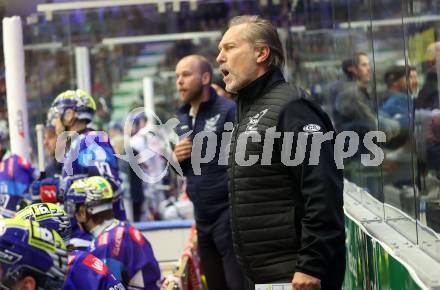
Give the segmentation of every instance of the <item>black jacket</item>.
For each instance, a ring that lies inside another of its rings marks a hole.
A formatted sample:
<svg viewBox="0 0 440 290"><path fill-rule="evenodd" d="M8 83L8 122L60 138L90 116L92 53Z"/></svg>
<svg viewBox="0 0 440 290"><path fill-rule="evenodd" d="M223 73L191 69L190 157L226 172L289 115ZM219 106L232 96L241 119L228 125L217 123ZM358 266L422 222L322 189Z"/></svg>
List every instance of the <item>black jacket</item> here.
<svg viewBox="0 0 440 290"><path fill-rule="evenodd" d="M215 156L207 163L200 164L201 174L195 174L193 170L194 166L189 159L180 163L183 172L187 179L187 191L191 200L194 204L196 221L211 222L217 218L219 214L228 208L228 198L227 175L226 171L227 155L219 165L220 152L223 151L223 157L226 147L221 144L225 122L230 122L231 128L235 118L236 106L234 102L218 95L211 88L209 100L200 104L194 127L192 125L192 121L189 115L190 105L185 105L177 111L177 116L180 122L176 131L179 136L189 131L192 131L191 136L192 138L202 131L209 131L215 133L217 141L215 151ZM205 156L207 140L204 138L202 148L201 157ZM193 142L193 151L195 145Z"/></svg>
<svg viewBox="0 0 440 290"><path fill-rule="evenodd" d="M234 249L247 276L255 283L266 283L282 280L291 281L294 272L299 271L320 278L324 289L336 289L342 285L345 268L345 239L343 205L343 178L342 171L337 169L333 156L333 141L327 141L322 144L318 165L309 165L311 137L308 143L304 162L296 166L287 166L282 154L283 142L287 145L289 139L293 140L292 147L285 150L294 158L298 133L304 131L314 135L313 131L327 132L333 130L331 121L319 106L305 99L305 93L298 88L290 87L285 81L280 70L272 70L238 92L238 121L232 138L229 161L229 178L231 213L231 224L233 233ZM270 137L268 127L281 133L280 138L274 138L273 151L264 149L266 161L262 162L265 139ZM242 164L259 155L258 163L248 166ZM268 151L272 153L270 165L266 164ZM261 135L252 141L250 136L257 133ZM292 136L285 132L295 132Z"/></svg>

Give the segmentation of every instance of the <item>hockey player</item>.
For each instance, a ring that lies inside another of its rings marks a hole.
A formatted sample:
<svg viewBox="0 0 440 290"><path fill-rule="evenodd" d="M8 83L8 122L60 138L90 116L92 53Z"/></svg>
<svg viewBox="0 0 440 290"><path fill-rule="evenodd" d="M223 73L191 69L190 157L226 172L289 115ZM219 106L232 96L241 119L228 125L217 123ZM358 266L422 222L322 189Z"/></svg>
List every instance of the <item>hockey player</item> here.
<svg viewBox="0 0 440 290"><path fill-rule="evenodd" d="M25 220L29 220L38 222L41 226L52 229L58 232L63 239L66 245L70 238L71 238L72 230L70 222L69 217L63 209L59 206L55 204L51 203L35 203L37 204L32 204L17 212L15 216L16 219Z"/></svg>
<svg viewBox="0 0 440 290"><path fill-rule="evenodd" d="M60 290L63 284L66 272L67 262L67 255L65 246L63 240L56 231L42 227L36 222L13 219L0 219L0 289L7 289L49 290Z"/></svg>
<svg viewBox="0 0 440 290"><path fill-rule="evenodd" d="M62 289L63 290L85 289L92 290L124 290L125 288L108 269L108 267L99 259L92 254L85 251L74 250L69 252L68 259L68 270L66 279ZM47 203L40 203L30 205L17 213L16 219L38 221L40 225L58 232L66 243L67 243L71 235L71 227L68 215L61 207L55 204Z"/></svg>
<svg viewBox="0 0 440 290"><path fill-rule="evenodd" d="M27 196L28 186L32 183L36 176L36 171L26 159L13 153L12 155L0 162L0 215L5 218L12 218L20 207L25 201L31 198Z"/></svg>
<svg viewBox="0 0 440 290"><path fill-rule="evenodd" d="M82 229L91 233L94 238L91 248L91 253L101 259L124 285L128 289L138 289L155 290L159 289L158 285L161 275L158 263L155 259L151 245L148 241L139 231L129 224L117 220L113 218L112 199L113 191L110 183L104 178L97 176L76 180L70 187L66 194L66 207L69 213L73 215Z"/></svg>
<svg viewBox="0 0 440 290"><path fill-rule="evenodd" d="M48 113L48 123L53 125L58 136L57 144L63 144L66 148L57 148L57 150L62 149L66 152L63 162L62 177L58 185L58 180L54 179L40 181L41 185L39 194L42 195L41 191L42 187L47 187L48 183L52 183L57 187L58 197L62 202L63 196L74 180L88 176L103 176L109 181L115 194L113 202L114 212L116 217L121 220L126 220L126 215L119 192L120 182L118 164L112 147L106 134L102 132L93 131L88 126L91 121L96 110L96 105L93 97L81 90L68 90L58 95L53 102ZM70 242L77 248L87 248L92 237L88 234L80 230L76 224L75 220L71 220L73 233ZM38 191L38 186L34 186L34 191Z"/></svg>
<svg viewBox="0 0 440 290"><path fill-rule="evenodd" d="M71 139L70 145L66 157L63 162L63 179L68 181L64 185L65 188L60 187L61 191L67 190L71 180L79 176L103 176L109 181L115 194L119 192L120 183L117 159L114 151L107 134L91 130L88 126L91 121L96 110L96 105L93 97L81 90L68 90L57 96L53 102L49 111L50 119L55 128L58 138L64 133L74 133L79 134ZM125 213L120 196L116 194L115 199L114 208L116 217L122 220L126 219ZM65 146L69 145L66 141Z"/></svg>

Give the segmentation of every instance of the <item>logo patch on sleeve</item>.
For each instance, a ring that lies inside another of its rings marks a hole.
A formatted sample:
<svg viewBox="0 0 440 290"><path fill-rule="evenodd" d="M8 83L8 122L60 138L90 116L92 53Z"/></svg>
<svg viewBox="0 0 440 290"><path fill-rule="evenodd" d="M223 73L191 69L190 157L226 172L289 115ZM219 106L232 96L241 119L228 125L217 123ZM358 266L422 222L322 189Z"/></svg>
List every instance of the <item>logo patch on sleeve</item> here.
<svg viewBox="0 0 440 290"><path fill-rule="evenodd" d="M102 275L106 275L108 273L108 269L104 262L99 259L96 257L90 254L83 260L83 264L84 264L90 268L95 272L98 274Z"/></svg>
<svg viewBox="0 0 440 290"><path fill-rule="evenodd" d="M143 246L144 242L144 239L140 231L139 231L135 228L132 226L130 226L129 231L129 233L132 238L135 242L141 246Z"/></svg>

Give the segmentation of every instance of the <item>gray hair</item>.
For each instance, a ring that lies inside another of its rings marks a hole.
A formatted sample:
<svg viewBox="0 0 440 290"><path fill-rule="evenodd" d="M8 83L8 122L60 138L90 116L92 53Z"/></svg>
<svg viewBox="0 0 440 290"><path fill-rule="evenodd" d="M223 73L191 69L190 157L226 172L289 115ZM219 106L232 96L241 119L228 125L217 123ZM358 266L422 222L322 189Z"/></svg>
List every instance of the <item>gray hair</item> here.
<svg viewBox="0 0 440 290"><path fill-rule="evenodd" d="M244 37L252 46L256 47L260 47L267 46L270 50L269 56L266 62L268 68L273 68L273 67L282 69L284 65L285 61L284 56L282 45L276 28L271 22L259 16L255 15L244 15L240 16L237 16L231 19L229 23L229 28L238 25L243 24L247 24L249 27L245 33Z"/></svg>

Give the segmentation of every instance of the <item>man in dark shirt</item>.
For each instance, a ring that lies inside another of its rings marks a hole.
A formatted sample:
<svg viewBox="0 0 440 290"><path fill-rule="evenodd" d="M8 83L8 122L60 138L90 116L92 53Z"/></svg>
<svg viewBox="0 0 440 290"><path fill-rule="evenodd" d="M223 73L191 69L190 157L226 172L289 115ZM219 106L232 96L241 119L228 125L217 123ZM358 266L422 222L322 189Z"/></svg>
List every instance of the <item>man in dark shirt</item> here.
<svg viewBox="0 0 440 290"><path fill-rule="evenodd" d="M331 121L319 106L305 98L304 91L296 87L290 87L285 81L281 70L284 64L282 47L276 28L268 21L257 16L240 16L232 19L219 45L219 54L217 58L228 91L237 93L238 114L230 149L229 162L229 181L231 212L231 222L234 246L239 262L249 282L249 289L253 289L253 284L280 283L291 283L294 290L341 289L345 268L345 240L343 202L343 172L337 169L334 158L334 142L330 140L322 142L319 153L310 149L310 144L301 144L299 149L305 152L304 161L297 164L290 157L301 137L309 137L334 131ZM316 165L310 160L317 159ZM285 144L292 145L289 150Z"/></svg>
<svg viewBox="0 0 440 290"><path fill-rule="evenodd" d="M190 55L180 60L176 67L176 87L184 104L177 113L180 123L176 129L179 136L191 132L189 137L182 139L175 147L175 157L187 179L187 192L194 205L197 228L199 250L209 289L243 289L243 276L233 251L229 217L229 209L226 165L221 160L224 155L221 151L225 149L221 142L224 128L232 129L232 123L235 118L236 107L234 102L223 97L218 96L211 86L212 76L212 69L209 63L204 57L197 55ZM214 155L211 161L199 164L198 170L195 170L195 160L191 158L194 148L201 148L201 156L205 156L210 149L205 139L200 140L195 136L199 134L215 134L217 142Z"/></svg>

